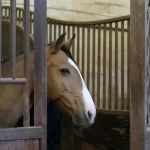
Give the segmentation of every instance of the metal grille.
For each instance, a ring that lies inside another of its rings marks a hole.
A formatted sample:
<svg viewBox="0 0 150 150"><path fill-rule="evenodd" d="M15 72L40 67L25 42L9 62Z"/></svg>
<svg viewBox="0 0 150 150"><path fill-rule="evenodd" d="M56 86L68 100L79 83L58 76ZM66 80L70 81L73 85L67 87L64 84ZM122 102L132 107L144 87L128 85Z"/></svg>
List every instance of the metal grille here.
<svg viewBox="0 0 150 150"><path fill-rule="evenodd" d="M18 21L17 17L16 6L16 1L14 0L10 3L9 11L10 29L10 78L2 78L1 73L1 62L0 65L0 84L15 84L23 84L23 114L24 118L23 122L24 126L23 128L14 128L0 129L0 150L22 149L25 147L26 150L32 149L39 150L37 149L45 150L47 147L46 141L47 133L46 131L47 129L46 121L47 123L47 95L46 86L47 88L46 81L47 83L46 76L46 32L47 34L46 27L46 0L36 0L34 4L35 6L34 23L34 29L37 34L34 34L35 44L34 46L35 50L34 69L35 67L34 74L35 83L34 88L34 107L35 111L34 114L35 118L34 123L35 127L30 127L29 111L30 105L29 98L30 82L29 84L30 79L29 62L29 44L30 46L29 39L30 30L29 15L30 15L29 8L29 0L24 0L24 10L22 13L22 25L24 28L24 41L23 39L24 47L24 78L17 78L16 71L16 22ZM2 17L1 0L0 3L0 34L2 30L1 21ZM0 63L2 56L2 47L1 49L2 41L0 36Z"/></svg>
<svg viewBox="0 0 150 150"><path fill-rule="evenodd" d="M129 39L130 33L129 31L130 27L130 20L129 16L111 19L92 22L71 22L56 20L49 17L47 22L48 32L49 37L47 41L52 41L63 32L67 32L68 36L66 39L69 39L75 32L77 36L75 43L72 48L72 53L80 68L84 79L86 83L88 88L92 94L97 109L105 110L122 111L129 111L130 103L130 92L128 89L130 82L129 76L130 70L129 62L130 56L129 57L130 47Z"/></svg>
<svg viewBox="0 0 150 150"><path fill-rule="evenodd" d="M51 18L47 18L47 41L50 42L56 40L56 38L64 32L66 32L68 36L65 38L67 39L71 37L76 32L77 37L73 46L71 49L73 56L79 65L83 76L88 88L92 94L97 109L117 111L121 111L128 112L130 107L130 89L129 91L130 80L129 76L130 72L130 68L129 64L130 58L129 52L130 54L130 16L126 16L122 17L105 20L88 22L72 22L57 20ZM21 8L17 8L17 23L23 26L23 11ZM33 34L34 32L34 13L30 11L30 33ZM10 8L3 6L3 19L9 19Z"/></svg>

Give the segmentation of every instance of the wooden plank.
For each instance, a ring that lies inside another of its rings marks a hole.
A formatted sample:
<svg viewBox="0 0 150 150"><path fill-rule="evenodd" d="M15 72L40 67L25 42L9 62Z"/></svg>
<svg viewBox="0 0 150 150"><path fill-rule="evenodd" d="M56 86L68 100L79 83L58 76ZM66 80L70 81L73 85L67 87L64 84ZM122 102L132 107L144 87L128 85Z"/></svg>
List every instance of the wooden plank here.
<svg viewBox="0 0 150 150"><path fill-rule="evenodd" d="M40 145L39 144L39 139L35 139L33 140L17 140L13 141L15 140L10 141L12 140L8 141L0 141L0 150L39 150Z"/></svg>
<svg viewBox="0 0 150 150"><path fill-rule="evenodd" d="M96 54L95 50L96 52L95 47L95 42L96 44L95 39L95 33L96 29L95 31L95 26L93 26L92 31L93 32L92 37L92 96L94 100L94 103L96 103L95 98L95 71L96 63L95 65L96 60L95 62L95 54Z"/></svg>
<svg viewBox="0 0 150 150"><path fill-rule="evenodd" d="M17 148L17 141L7 141L8 149L9 150L16 150Z"/></svg>
<svg viewBox="0 0 150 150"><path fill-rule="evenodd" d="M25 143L25 150L39 150L39 140L35 139L37 140L26 140Z"/></svg>
<svg viewBox="0 0 150 150"><path fill-rule="evenodd" d="M42 128L40 127L25 127L21 128L17 128L13 129L15 128L4 129L0 129L0 141L5 140L12 140L27 139L34 139L41 138L43 134L42 132Z"/></svg>
<svg viewBox="0 0 150 150"><path fill-rule="evenodd" d="M149 150L150 148L150 128L149 126L146 130L146 138L145 136L146 140L146 147L145 145L146 149L147 150Z"/></svg>
<svg viewBox="0 0 150 150"><path fill-rule="evenodd" d="M1 150L8 150L8 145L6 141L0 141L0 146Z"/></svg>
<svg viewBox="0 0 150 150"><path fill-rule="evenodd" d="M145 131L146 115L147 115L145 111L147 106L146 105L147 103L144 98L145 96L145 91L144 93L145 87L145 70L144 66L145 60L144 61L145 55L145 34L145 13L144 11L145 7L145 3L147 0L146 1L142 0L141 1L137 0L131 0L130 4L131 8L131 34L130 41L131 39L130 45L131 43L130 56L130 69L131 85L130 83L131 88L130 93L131 91L130 98L131 96L130 115L130 150L146 150L145 147Z"/></svg>

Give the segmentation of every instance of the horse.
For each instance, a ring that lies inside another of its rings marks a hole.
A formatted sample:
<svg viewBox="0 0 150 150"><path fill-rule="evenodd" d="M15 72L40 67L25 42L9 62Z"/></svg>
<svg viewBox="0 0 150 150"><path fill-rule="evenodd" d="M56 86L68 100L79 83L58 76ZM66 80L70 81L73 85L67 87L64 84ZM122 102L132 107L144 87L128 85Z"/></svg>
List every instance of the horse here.
<svg viewBox="0 0 150 150"><path fill-rule="evenodd" d="M53 42L47 46L47 86L47 96L48 100L52 101L63 111L72 117L73 124L77 125L75 126L88 127L94 123L96 115L96 110L91 94L87 88L80 71L70 52L70 48L75 38L75 33L72 38L64 42L63 42L65 38L66 32L60 36ZM8 84L6 85L0 84L0 96L1 94L0 103L0 128L5 128L14 127L19 119L23 116L23 85L14 85ZM30 93L34 92L34 49L30 53ZM21 54L16 57L16 70L18 78L22 78L24 70L23 63L24 63L23 54ZM9 77L9 60L2 64L2 77L7 78Z"/></svg>

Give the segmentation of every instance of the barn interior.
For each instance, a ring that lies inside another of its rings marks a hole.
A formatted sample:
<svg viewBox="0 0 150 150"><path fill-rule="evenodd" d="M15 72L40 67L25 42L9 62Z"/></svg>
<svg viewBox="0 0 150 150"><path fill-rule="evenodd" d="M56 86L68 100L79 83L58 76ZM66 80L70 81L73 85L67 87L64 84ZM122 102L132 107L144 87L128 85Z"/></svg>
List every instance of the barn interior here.
<svg viewBox="0 0 150 150"><path fill-rule="evenodd" d="M67 33L66 40L72 37L73 33L76 33L76 38L71 50L73 56L79 66L86 84L93 98L97 110L97 114L95 122L91 127L85 129L74 126L70 117L63 113L62 124L62 150L129 150L130 144L130 0L120 0L122 1L114 0L75 0L77 1L69 0L52 0L47 2L47 41L49 43L57 39L59 35L65 32ZM10 47L7 43L10 35L10 0L2 0L2 45L2 49L6 49L2 53L2 60L6 60L9 56L9 51ZM23 23L23 4L23 0L16 0L17 27L16 34L16 52L19 53L23 48L23 34L24 30ZM34 40L33 36L34 32L34 0L30 0L30 45L30 49L34 49Z"/></svg>

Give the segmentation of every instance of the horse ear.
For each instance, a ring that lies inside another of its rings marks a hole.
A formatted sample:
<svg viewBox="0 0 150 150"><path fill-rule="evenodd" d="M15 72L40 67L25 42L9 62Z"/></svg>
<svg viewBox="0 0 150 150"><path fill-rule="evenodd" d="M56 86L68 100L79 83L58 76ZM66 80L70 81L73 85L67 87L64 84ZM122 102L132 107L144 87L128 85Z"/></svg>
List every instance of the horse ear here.
<svg viewBox="0 0 150 150"><path fill-rule="evenodd" d="M65 38L66 33L64 33L52 44L53 48L52 53L55 54L59 51L62 44Z"/></svg>
<svg viewBox="0 0 150 150"><path fill-rule="evenodd" d="M70 49L74 41L76 34L74 34L72 38L63 43L63 45L67 46L69 49Z"/></svg>

